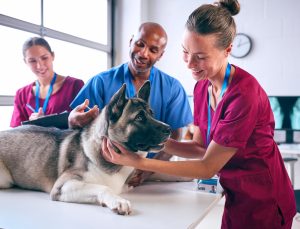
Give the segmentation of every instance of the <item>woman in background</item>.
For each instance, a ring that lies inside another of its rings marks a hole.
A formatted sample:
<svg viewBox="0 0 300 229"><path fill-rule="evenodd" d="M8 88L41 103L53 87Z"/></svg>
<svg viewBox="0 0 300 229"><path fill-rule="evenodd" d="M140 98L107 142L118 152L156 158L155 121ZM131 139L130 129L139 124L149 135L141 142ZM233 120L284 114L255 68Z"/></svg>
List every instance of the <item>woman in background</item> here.
<svg viewBox="0 0 300 229"><path fill-rule="evenodd" d="M14 108L10 126L15 127L21 125L21 122L28 120L32 120L42 116L67 111L71 111L70 104L84 84L82 80L74 78L69 76L65 77L54 72L53 67L53 63L55 55L47 41L43 38L39 37L32 37L25 42L23 46L23 53L24 61L31 70L37 77L36 81L17 90L14 102Z"/></svg>
<svg viewBox="0 0 300 229"><path fill-rule="evenodd" d="M232 43L236 33L236 26L232 16L239 13L240 5L236 0L221 0L217 3L203 5L195 10L189 17L186 23L182 44L183 52L183 58L191 72L193 77L197 82L194 89L194 133L192 142L180 142L170 139L165 145L164 152L186 158L196 158L200 160L178 161L170 161L150 160L139 156L117 145L122 152L121 154L116 153L112 147L110 141L104 140L102 146L105 158L113 163L131 166L143 170L201 179L206 179L218 174L222 186L225 192L226 201L222 221L222 228L235 229L277 229L281 228L291 229L293 218L296 213L295 199L293 189L278 148L273 138L275 123L268 96L253 76L244 70L235 65L228 63L228 57L232 48Z"/></svg>

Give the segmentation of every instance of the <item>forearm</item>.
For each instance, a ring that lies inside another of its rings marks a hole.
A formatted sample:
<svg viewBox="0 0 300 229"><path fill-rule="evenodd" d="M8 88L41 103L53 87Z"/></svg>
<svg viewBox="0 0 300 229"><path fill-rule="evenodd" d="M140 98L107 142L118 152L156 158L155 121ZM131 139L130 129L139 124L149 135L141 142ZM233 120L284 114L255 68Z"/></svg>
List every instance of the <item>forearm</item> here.
<svg viewBox="0 0 300 229"><path fill-rule="evenodd" d="M153 159L141 158L141 159L134 162L133 166L137 168L142 170L161 173L176 176L186 177L193 178L197 178L206 179L211 178L214 174L214 172L209 169L201 160L178 161L162 161Z"/></svg>
<svg viewBox="0 0 300 229"><path fill-rule="evenodd" d="M195 141L183 142L176 141L171 139L169 139L165 145L164 151L169 154L170 154L185 158L198 158L198 159L203 157L205 153L206 149L202 147L201 146L200 144Z"/></svg>

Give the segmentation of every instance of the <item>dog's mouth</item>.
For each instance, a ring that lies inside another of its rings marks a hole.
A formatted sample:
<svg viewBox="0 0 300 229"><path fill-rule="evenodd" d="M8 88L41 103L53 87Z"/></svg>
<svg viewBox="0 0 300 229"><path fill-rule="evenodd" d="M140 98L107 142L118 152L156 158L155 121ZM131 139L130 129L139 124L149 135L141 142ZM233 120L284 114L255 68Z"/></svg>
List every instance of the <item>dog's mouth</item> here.
<svg viewBox="0 0 300 229"><path fill-rule="evenodd" d="M159 150L163 149L164 145L164 143L162 143L155 145L154 145L138 144L140 143L136 144L136 148L140 151L161 151Z"/></svg>

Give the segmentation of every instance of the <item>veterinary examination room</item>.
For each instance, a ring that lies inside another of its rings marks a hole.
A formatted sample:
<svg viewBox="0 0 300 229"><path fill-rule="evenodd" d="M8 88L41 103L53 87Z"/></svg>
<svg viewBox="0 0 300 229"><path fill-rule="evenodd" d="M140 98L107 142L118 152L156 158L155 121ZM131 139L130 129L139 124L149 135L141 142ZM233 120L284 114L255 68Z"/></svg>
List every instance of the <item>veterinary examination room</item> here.
<svg viewBox="0 0 300 229"><path fill-rule="evenodd" d="M0 96L0 229L94 229L98 228L169 229L300 229L300 74L298 69L300 65L300 0L88 0L84 1L64 0L0 0L0 61L1 65Z"/></svg>

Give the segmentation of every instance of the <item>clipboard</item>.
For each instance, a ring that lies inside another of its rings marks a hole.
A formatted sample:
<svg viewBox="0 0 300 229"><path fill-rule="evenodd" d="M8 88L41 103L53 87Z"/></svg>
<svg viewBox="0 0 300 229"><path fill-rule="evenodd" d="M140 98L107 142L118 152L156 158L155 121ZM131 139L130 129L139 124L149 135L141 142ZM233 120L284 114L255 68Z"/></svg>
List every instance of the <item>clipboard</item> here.
<svg viewBox="0 0 300 229"><path fill-rule="evenodd" d="M70 113L66 111L58 114L52 114L44 116L34 120L23 121L21 124L24 125L36 125L46 127L56 127L62 129L68 129L68 117Z"/></svg>

